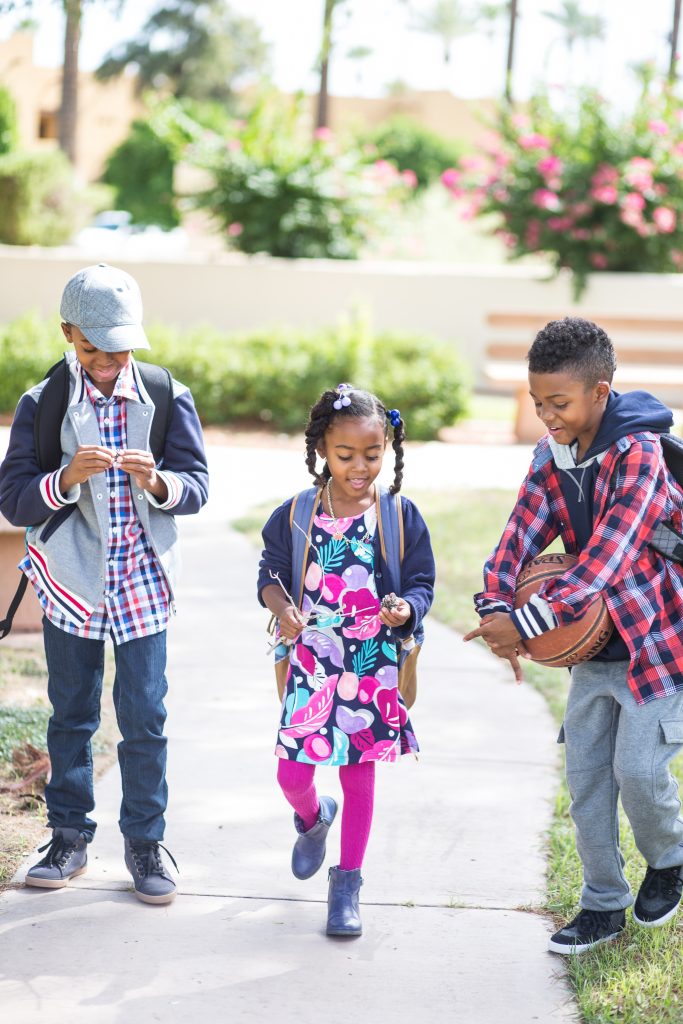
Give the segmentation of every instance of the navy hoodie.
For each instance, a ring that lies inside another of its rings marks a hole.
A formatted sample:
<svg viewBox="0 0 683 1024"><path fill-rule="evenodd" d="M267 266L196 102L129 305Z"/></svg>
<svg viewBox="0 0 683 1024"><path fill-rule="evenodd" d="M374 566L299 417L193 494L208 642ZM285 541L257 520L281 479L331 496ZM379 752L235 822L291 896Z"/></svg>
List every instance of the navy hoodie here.
<svg viewBox="0 0 683 1024"><path fill-rule="evenodd" d="M584 550L594 530L593 504L596 480L604 454L610 446L625 435L639 432L668 433L673 422L672 412L656 398L645 391L634 391L621 394L611 390L598 431L590 447L578 465L567 467L566 451L568 447L575 461L577 449L577 442L569 446L562 446L549 439L559 473L561 486L579 550ZM616 629L606 647L592 660L601 661L628 660L629 654L625 643ZM559 449L564 449L563 457L558 461Z"/></svg>

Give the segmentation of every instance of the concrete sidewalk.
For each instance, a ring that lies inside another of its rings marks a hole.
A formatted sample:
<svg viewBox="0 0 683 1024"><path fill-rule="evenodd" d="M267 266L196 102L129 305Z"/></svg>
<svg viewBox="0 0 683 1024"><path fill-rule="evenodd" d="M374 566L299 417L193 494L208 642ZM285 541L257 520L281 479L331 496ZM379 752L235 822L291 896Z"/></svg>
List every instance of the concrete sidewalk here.
<svg viewBox="0 0 683 1024"><path fill-rule="evenodd" d="M375 1021L399 1014L424 1024L546 1024L577 1019L560 962L545 950L550 924L536 912L544 889L543 835L549 824L558 764L553 725L542 700L529 686L515 687L503 663L431 620L420 666L420 693L412 718L423 751L419 763L404 757L399 765L379 766L375 820L361 890L365 935L356 941L325 938L326 870L307 882L297 882L288 869L294 833L290 812L275 783L274 739L278 712L271 661L265 655L266 616L253 599L257 554L226 525L221 493L234 513L244 510L229 497L246 482L225 448L211 453L214 487L211 504L196 520L183 524L184 578L170 640L168 845L180 865L179 898L165 909L141 905L130 893L117 823L120 789L116 767L97 786L98 831L87 874L59 892L15 888L0 899L0 1000L4 1019L19 1024L43 1020L129 1024L239 1020L342 1024L352 1015ZM337 771L319 769L320 790L340 796ZM293 491L264 478L249 498ZM337 863L339 830L336 824L329 843L327 865Z"/></svg>

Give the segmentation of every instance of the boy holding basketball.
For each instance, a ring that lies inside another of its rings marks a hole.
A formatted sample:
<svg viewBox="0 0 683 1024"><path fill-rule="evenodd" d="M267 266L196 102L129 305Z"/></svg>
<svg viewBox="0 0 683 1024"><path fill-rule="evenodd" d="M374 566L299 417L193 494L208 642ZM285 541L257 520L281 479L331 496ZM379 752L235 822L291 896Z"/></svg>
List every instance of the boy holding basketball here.
<svg viewBox="0 0 683 1024"><path fill-rule="evenodd" d="M474 597L481 624L464 638L483 637L493 652L511 662L517 681L522 681L518 657L525 652L524 641L579 620L598 594L603 597L616 628L601 653L573 668L564 722L558 741L566 744L566 769L583 879L579 914L550 938L549 949L566 955L616 938L625 926L625 911L633 902L619 846L617 803L619 794L647 869L632 910L635 922L646 927L660 926L677 912L683 889L683 832L677 782L669 772L669 762L683 747L683 567L661 556L651 545L655 528L669 518L681 529L683 495L666 469L658 436L672 425L671 411L646 392L616 393L610 388L616 362L611 340L599 326L577 317L548 323L537 335L528 355L530 392L547 432L534 451L532 463L499 544L484 567L484 591ZM525 605L513 611L515 586L522 567L559 536L568 552L579 556L575 565L544 583Z"/></svg>

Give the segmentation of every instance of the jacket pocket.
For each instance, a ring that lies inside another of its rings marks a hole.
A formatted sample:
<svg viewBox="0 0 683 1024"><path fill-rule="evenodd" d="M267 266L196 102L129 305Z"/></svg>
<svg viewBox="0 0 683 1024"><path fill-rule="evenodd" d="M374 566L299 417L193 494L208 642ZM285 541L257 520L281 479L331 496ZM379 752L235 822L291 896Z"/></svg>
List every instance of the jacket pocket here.
<svg viewBox="0 0 683 1024"><path fill-rule="evenodd" d="M51 516L39 535L40 542L46 542L54 533L69 517L77 509L77 504L73 503L60 509Z"/></svg>

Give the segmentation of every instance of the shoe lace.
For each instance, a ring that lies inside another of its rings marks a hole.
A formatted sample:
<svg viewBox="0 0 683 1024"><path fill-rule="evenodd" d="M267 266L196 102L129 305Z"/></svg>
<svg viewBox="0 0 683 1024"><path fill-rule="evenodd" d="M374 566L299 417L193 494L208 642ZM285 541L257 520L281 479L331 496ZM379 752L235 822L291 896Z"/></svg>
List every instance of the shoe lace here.
<svg viewBox="0 0 683 1024"><path fill-rule="evenodd" d="M155 841L138 841L130 843L131 852L136 868L141 876L146 877L153 874L165 875L164 867L161 858L160 849L164 850L179 874L179 869L173 856L165 846Z"/></svg>
<svg viewBox="0 0 683 1024"><path fill-rule="evenodd" d="M680 866L675 866L664 869L656 869L648 868L647 877L645 883L645 890L648 898L663 897L670 897L679 894L682 883Z"/></svg>
<svg viewBox="0 0 683 1024"><path fill-rule="evenodd" d="M45 857L39 863L40 866L52 867L57 867L61 870L65 865L69 857L75 848L76 842L65 839L63 833L59 832L55 832L48 843L38 849L39 854L47 850Z"/></svg>

